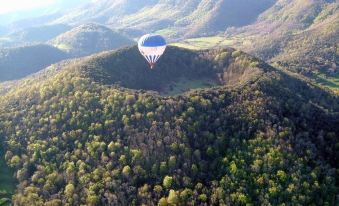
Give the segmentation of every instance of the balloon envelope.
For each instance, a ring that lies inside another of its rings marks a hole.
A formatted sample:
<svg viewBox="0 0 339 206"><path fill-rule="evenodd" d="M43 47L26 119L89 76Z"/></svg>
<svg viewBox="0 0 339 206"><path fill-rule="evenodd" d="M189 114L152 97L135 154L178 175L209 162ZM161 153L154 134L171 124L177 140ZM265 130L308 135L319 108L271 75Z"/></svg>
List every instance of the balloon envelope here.
<svg viewBox="0 0 339 206"><path fill-rule="evenodd" d="M167 45L165 40L162 36L153 34L147 34L143 36L142 36L138 42L138 47L140 52L145 58L151 66L152 69L155 64L163 54L165 50Z"/></svg>

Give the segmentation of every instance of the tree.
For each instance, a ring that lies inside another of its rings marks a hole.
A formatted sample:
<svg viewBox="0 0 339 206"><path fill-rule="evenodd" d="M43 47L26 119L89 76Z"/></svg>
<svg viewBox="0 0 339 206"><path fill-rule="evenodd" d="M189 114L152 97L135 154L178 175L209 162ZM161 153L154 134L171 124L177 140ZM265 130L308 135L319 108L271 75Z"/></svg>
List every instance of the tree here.
<svg viewBox="0 0 339 206"><path fill-rule="evenodd" d="M73 184L69 183L65 188L65 192L64 192L66 197L68 198L72 198L74 193L75 188Z"/></svg>
<svg viewBox="0 0 339 206"><path fill-rule="evenodd" d="M162 197L158 202L158 206L167 206L168 205L167 200L165 197Z"/></svg>
<svg viewBox="0 0 339 206"><path fill-rule="evenodd" d="M188 200L193 194L193 191L190 189L187 188L183 190L180 194L180 199L184 201L184 202Z"/></svg>
<svg viewBox="0 0 339 206"><path fill-rule="evenodd" d="M124 166L124 167L122 171L123 175L126 177L127 177L131 174L131 170L130 166Z"/></svg>
<svg viewBox="0 0 339 206"><path fill-rule="evenodd" d="M171 188L171 187L173 183L173 178L169 176L165 176L163 180L163 186L168 189Z"/></svg>
<svg viewBox="0 0 339 206"><path fill-rule="evenodd" d="M17 155L16 155L12 157L10 161L10 166L13 167L18 167L20 163L20 157Z"/></svg>
<svg viewBox="0 0 339 206"><path fill-rule="evenodd" d="M206 194L203 194L199 195L198 199L202 202L206 202L207 200L207 195Z"/></svg>
<svg viewBox="0 0 339 206"><path fill-rule="evenodd" d="M176 158L175 156L171 156L169 159L168 165L171 170L175 169L176 165L176 161L177 163Z"/></svg>
<svg viewBox="0 0 339 206"><path fill-rule="evenodd" d="M165 162L161 162L160 164L160 168L159 169L161 174L163 174L167 173L168 169L167 167L167 163Z"/></svg>
<svg viewBox="0 0 339 206"><path fill-rule="evenodd" d="M160 193L164 190L163 189L160 185L155 185L153 190L158 194L162 194Z"/></svg>
<svg viewBox="0 0 339 206"><path fill-rule="evenodd" d="M179 199L177 194L175 190L170 190L169 193L167 200L167 202L171 205L177 205L179 203Z"/></svg>

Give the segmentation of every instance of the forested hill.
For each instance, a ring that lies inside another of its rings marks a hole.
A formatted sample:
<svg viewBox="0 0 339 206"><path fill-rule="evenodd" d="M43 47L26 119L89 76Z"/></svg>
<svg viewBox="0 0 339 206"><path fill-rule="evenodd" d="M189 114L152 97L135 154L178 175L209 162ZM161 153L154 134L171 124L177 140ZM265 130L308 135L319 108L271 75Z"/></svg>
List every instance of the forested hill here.
<svg viewBox="0 0 339 206"><path fill-rule="evenodd" d="M49 43L58 48L68 53L73 56L84 56L92 54L103 51L115 49L126 46L136 44L135 42L129 39L123 35L113 31L110 29L102 25L91 23L87 23L74 28L66 32L61 34L53 39L50 40Z"/></svg>
<svg viewBox="0 0 339 206"><path fill-rule="evenodd" d="M304 205L335 205L338 188L336 176L338 153L339 98L311 84L290 76L246 54L232 49L210 50L196 52L170 47L154 70L150 70L141 56L137 56L137 47L132 47L114 52L107 52L67 63L60 68L51 67L37 75L21 81L0 98L0 136L6 140L6 161L17 170L16 175L20 184L13 199L15 205L183 205L261 205L290 203ZM219 86L197 90L177 96L162 97L153 92L144 91L149 89L161 91L168 81L177 81L177 74L180 78L197 79L203 75L218 82ZM163 82L158 86L148 82L163 77Z"/></svg>

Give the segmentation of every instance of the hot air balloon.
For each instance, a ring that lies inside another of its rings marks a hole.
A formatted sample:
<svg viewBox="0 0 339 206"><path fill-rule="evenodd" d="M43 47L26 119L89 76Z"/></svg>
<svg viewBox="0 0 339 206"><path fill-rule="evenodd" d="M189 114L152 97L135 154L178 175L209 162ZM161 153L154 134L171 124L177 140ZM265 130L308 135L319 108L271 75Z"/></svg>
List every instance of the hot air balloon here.
<svg viewBox="0 0 339 206"><path fill-rule="evenodd" d="M153 68L156 63L163 54L166 48L166 42L164 38L162 36L154 34L147 34L143 36L142 36L138 42L138 47L141 54L143 55L150 65L151 69Z"/></svg>

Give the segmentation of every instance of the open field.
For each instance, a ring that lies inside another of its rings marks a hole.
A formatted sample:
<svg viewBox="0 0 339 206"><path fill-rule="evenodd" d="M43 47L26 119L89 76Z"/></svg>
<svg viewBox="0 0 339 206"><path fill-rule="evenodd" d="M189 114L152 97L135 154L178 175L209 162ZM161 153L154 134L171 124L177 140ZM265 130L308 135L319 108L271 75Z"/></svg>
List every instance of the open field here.
<svg viewBox="0 0 339 206"><path fill-rule="evenodd" d="M163 96L173 96L181 94L188 91L192 89L205 88L213 87L218 85L216 81L215 80L206 78L207 79L196 79L192 80L184 78L183 78L178 81L170 85L170 86L160 93Z"/></svg>
<svg viewBox="0 0 339 206"><path fill-rule="evenodd" d="M224 38L226 37L218 36L213 36L209 37L205 37L188 39L181 42L171 44L174 46L176 46L184 48L197 50L204 49L208 49L217 47L222 46L227 46L232 45L233 41L234 40L228 39Z"/></svg>
<svg viewBox="0 0 339 206"><path fill-rule="evenodd" d="M314 72L315 80L319 85L326 87L330 89L336 93L337 94L339 94L339 74L338 74L331 76L318 72Z"/></svg>

